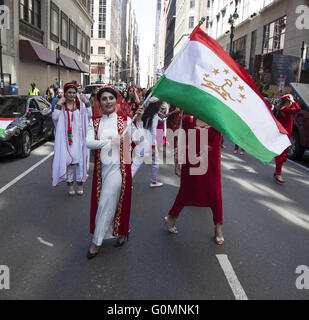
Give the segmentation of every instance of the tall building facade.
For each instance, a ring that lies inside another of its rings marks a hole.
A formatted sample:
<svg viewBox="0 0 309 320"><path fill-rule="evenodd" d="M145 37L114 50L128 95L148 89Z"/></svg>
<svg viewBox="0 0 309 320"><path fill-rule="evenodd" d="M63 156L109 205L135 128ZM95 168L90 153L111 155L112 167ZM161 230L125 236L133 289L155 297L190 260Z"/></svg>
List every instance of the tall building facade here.
<svg viewBox="0 0 309 320"><path fill-rule="evenodd" d="M90 13L91 9L90 0L71 0L67 1L53 0L33 0L29 1L23 0L16 1L6 0L1 2L9 8L10 23L9 28L1 31L3 50L2 54L5 89L4 93L10 93L9 84L18 84L20 94L27 94L30 87L31 82L35 82L43 95L49 85L59 83L59 74L61 83L74 80L83 84L87 84L89 80L90 50L90 34L92 21ZM59 59L57 64L56 53L56 48L60 49Z"/></svg>
<svg viewBox="0 0 309 320"><path fill-rule="evenodd" d="M286 84L297 81L297 76L302 49L302 43L309 44L309 35L307 29L297 27L297 20L300 18L296 11L299 6L309 6L308 0L232 0L210 0L210 35L217 40L228 53L232 44L233 57L239 60L252 76L256 83L263 82L276 85L280 82L280 76L284 76L286 80ZM238 18L234 20L234 36L231 43L231 26L229 23L229 17L237 10ZM301 81L309 82L309 67L308 70L303 70Z"/></svg>
<svg viewBox="0 0 309 320"><path fill-rule="evenodd" d="M208 16L207 1L201 0L176 0L176 10L175 29L174 52L174 57L178 53L190 34L197 25L203 16ZM206 30L206 22L200 27L204 30Z"/></svg>
<svg viewBox="0 0 309 320"><path fill-rule="evenodd" d="M94 23L92 27L91 42L91 83L95 82L117 84L122 82L129 83L138 83L138 59L137 24L134 12L132 7L131 0L92 0L93 7L92 16Z"/></svg>
<svg viewBox="0 0 309 320"><path fill-rule="evenodd" d="M167 6L166 9L166 34L165 47L164 68L166 69L172 60L174 56L174 49L175 29L176 9L176 0L168 0Z"/></svg>

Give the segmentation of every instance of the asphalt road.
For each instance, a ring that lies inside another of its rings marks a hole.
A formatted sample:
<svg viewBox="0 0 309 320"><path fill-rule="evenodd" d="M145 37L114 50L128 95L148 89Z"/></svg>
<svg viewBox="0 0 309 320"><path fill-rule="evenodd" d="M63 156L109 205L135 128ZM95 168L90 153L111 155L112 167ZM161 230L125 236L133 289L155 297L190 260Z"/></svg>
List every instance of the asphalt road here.
<svg viewBox="0 0 309 320"><path fill-rule="evenodd" d="M177 223L179 234L175 235L169 234L163 224L163 219L172 205L179 187L179 178L175 177L172 165L161 165L159 177L165 186L155 189L148 188L152 169L144 164L134 180L131 220L132 232L128 243L120 248L113 248L114 239L104 242L101 252L95 259L88 261L86 255L91 239L89 232L89 214L92 165L84 196L68 197L65 184L55 188L51 187L51 157L14 184L0 193L0 265L8 265L10 272L10 290L0 290L0 299L164 299L186 299L191 300L222 299L233 300L239 298L239 289L243 290L243 297L250 299L309 299L309 290L297 290L295 283L298 276L295 271L298 265L309 265L309 171L289 162L284 165L284 176L288 182L284 185L277 185L272 178L274 162L266 166L247 154L243 156L232 154L233 145L227 141L227 148L223 150L222 158L224 222L225 244L218 247L213 240L213 224L210 209L185 207ZM26 159L0 159L0 190L18 176L47 156L53 151L53 144L49 142L34 149L30 157ZM221 256L233 267L233 277L219 262Z"/></svg>

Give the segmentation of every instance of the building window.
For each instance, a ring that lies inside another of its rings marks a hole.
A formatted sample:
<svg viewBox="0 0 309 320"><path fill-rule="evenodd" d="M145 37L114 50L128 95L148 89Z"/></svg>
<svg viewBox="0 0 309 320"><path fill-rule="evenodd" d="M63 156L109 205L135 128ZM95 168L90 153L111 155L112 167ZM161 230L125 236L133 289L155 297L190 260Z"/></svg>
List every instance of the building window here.
<svg viewBox="0 0 309 320"><path fill-rule="evenodd" d="M79 54L81 54L83 49L82 33L80 28L76 26L76 52Z"/></svg>
<svg viewBox="0 0 309 320"><path fill-rule="evenodd" d="M233 42L233 52L234 54L233 59L238 62L238 63L244 67L245 67L246 51L246 47L247 35L244 36L238 39Z"/></svg>
<svg viewBox="0 0 309 320"><path fill-rule="evenodd" d="M20 19L25 21L34 26L40 29L41 27L41 1L39 0L20 0L19 3L19 13Z"/></svg>
<svg viewBox="0 0 309 320"><path fill-rule="evenodd" d="M68 16L62 12L61 13L61 45L67 47L69 42L69 23Z"/></svg>
<svg viewBox="0 0 309 320"><path fill-rule="evenodd" d="M190 0L190 8L194 8L195 6L195 0Z"/></svg>
<svg viewBox="0 0 309 320"><path fill-rule="evenodd" d="M194 16L190 16L189 19L189 28L193 28L194 26Z"/></svg>
<svg viewBox="0 0 309 320"><path fill-rule="evenodd" d="M93 54L93 46L91 46L91 54Z"/></svg>
<svg viewBox="0 0 309 320"><path fill-rule="evenodd" d="M210 8L210 0L208 0L207 3L207 8Z"/></svg>
<svg viewBox="0 0 309 320"><path fill-rule="evenodd" d="M85 57L88 51L87 44L86 34L83 31L82 36L82 56Z"/></svg>
<svg viewBox="0 0 309 320"><path fill-rule="evenodd" d="M56 42L59 42L59 18L60 12L58 7L52 2L51 1L50 12L50 39Z"/></svg>
<svg viewBox="0 0 309 320"><path fill-rule="evenodd" d="M101 55L105 55L105 47L98 47L98 54Z"/></svg>
<svg viewBox="0 0 309 320"><path fill-rule="evenodd" d="M71 20L69 20L69 44L70 50L75 51L76 45L76 31L74 22Z"/></svg>
<svg viewBox="0 0 309 320"><path fill-rule="evenodd" d="M106 36L106 0L99 0L99 16L98 33L98 38L105 38Z"/></svg>
<svg viewBox="0 0 309 320"><path fill-rule="evenodd" d="M89 59L90 59L90 43L91 45L90 41L90 37L88 36L86 36L86 45L87 43L86 50L86 58Z"/></svg>
<svg viewBox="0 0 309 320"><path fill-rule="evenodd" d="M284 47L286 28L287 17L283 16L275 21L264 26L263 48L263 54L265 54L283 49Z"/></svg>
<svg viewBox="0 0 309 320"><path fill-rule="evenodd" d="M91 16L93 20L94 18L94 5L93 0L92 0L91 11ZM93 38L93 30L94 26L92 23L91 28L91 38ZM89 2L90 4L90 1Z"/></svg>

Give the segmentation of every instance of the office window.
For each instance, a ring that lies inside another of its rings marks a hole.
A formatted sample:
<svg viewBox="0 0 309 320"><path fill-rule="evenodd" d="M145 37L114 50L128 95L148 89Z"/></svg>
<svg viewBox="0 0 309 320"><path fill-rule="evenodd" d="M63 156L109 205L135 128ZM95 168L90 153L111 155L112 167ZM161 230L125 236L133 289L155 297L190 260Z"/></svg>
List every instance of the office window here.
<svg viewBox="0 0 309 320"><path fill-rule="evenodd" d="M105 47L98 47L98 54L101 55L105 55Z"/></svg>
<svg viewBox="0 0 309 320"><path fill-rule="evenodd" d="M61 44L66 47L68 46L69 38L69 23L68 16L62 12L61 13Z"/></svg>
<svg viewBox="0 0 309 320"><path fill-rule="evenodd" d="M76 31L74 22L71 20L69 20L69 42L70 50L75 51L76 43Z"/></svg>
<svg viewBox="0 0 309 320"><path fill-rule="evenodd" d="M263 54L265 54L276 51L281 50L284 48L285 37L286 27L287 18L288 17L284 16L264 26L263 52Z"/></svg>
<svg viewBox="0 0 309 320"><path fill-rule="evenodd" d="M195 6L195 0L190 0L190 8L194 8Z"/></svg>
<svg viewBox="0 0 309 320"><path fill-rule="evenodd" d="M50 36L51 40L56 41L54 42L59 42L59 16L60 12L58 7L52 2L51 1L50 12Z"/></svg>
<svg viewBox="0 0 309 320"><path fill-rule="evenodd" d="M98 38L105 38L106 36L106 0L99 0L99 16L98 33Z"/></svg>
<svg viewBox="0 0 309 320"><path fill-rule="evenodd" d="M41 1L39 0L20 0L19 3L19 15L20 19L25 21L34 26L38 28L41 28Z"/></svg>
<svg viewBox="0 0 309 320"><path fill-rule="evenodd" d="M194 16L190 16L189 19L189 28L193 28L194 26Z"/></svg>
<svg viewBox="0 0 309 320"><path fill-rule="evenodd" d="M76 52L79 54L81 54L83 49L83 45L82 32L80 28L76 26Z"/></svg>

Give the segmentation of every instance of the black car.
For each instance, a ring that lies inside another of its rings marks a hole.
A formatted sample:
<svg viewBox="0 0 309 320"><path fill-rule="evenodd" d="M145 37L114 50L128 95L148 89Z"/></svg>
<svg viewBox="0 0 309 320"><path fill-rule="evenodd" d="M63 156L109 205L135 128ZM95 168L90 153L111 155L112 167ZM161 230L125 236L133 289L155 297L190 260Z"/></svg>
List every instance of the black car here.
<svg viewBox="0 0 309 320"><path fill-rule="evenodd" d="M32 146L40 141L54 137L54 127L52 119L52 111L51 104L42 97L38 96L4 96L0 96L0 156L15 155L22 157L26 157L30 155L31 149Z"/></svg>

